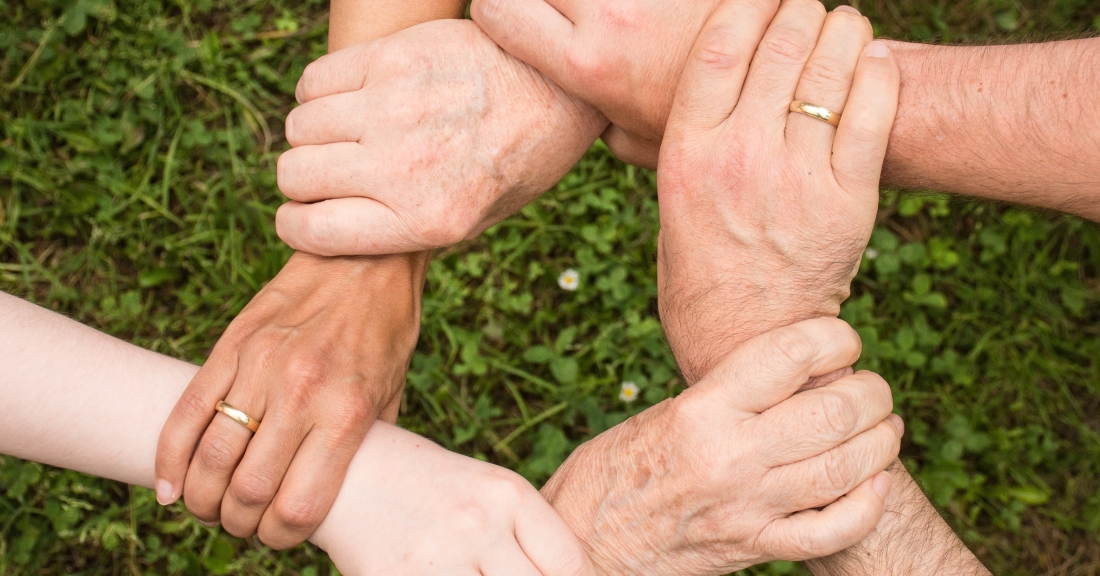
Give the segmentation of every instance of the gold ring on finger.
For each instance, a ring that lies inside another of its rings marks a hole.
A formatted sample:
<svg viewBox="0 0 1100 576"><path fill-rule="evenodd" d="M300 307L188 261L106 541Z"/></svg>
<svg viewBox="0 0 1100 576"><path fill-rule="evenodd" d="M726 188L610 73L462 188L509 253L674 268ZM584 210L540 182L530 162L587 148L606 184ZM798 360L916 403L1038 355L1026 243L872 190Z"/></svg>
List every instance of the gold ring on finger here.
<svg viewBox="0 0 1100 576"><path fill-rule="evenodd" d="M839 125L841 114L820 106L812 104L799 100L793 100L789 107L790 111L802 114L827 123L835 127Z"/></svg>
<svg viewBox="0 0 1100 576"><path fill-rule="evenodd" d="M254 433L258 431L260 421L252 418L240 410L223 401L219 401L215 409L219 412L229 417L246 428Z"/></svg>

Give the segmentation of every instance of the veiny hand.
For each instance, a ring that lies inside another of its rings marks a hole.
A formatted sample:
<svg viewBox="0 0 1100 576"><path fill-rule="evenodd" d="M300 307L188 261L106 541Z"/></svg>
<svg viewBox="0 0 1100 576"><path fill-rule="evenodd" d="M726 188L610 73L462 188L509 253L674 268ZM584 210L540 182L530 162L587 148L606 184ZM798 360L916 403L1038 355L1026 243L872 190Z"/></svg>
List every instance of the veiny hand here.
<svg viewBox="0 0 1100 576"><path fill-rule="evenodd" d="M293 201L280 208L276 221L279 234L291 247L321 255L389 254L447 246L477 235L550 188L575 164L606 125L606 120L591 107L569 96L536 71L506 54L470 21L444 20L422 24L373 42L356 45L321 58L307 67L296 90L300 105L287 117L286 136L292 147L278 161L278 186Z"/></svg>
<svg viewBox="0 0 1100 576"><path fill-rule="evenodd" d="M427 254L369 258L323 258L298 252L271 282L260 291L231 324L173 410L161 434L156 461L157 495L163 505L184 497L188 509L203 522L221 522L228 533L244 538L258 532L261 540L274 548L288 548L306 539L326 515L340 488L348 464L376 417L395 420L408 364L419 332L420 296L427 264ZM213 408L222 399L262 423L256 435Z"/></svg>
<svg viewBox="0 0 1100 576"><path fill-rule="evenodd" d="M898 100L899 78L896 64L884 43L873 42L870 22L847 6L829 14L817 0L785 0L772 21L771 3L728 0L718 7L700 34L682 78L661 151L658 184L661 226L658 248L659 307L666 334L688 382L696 381L742 340L775 327L818 316L836 316L848 293L877 214L879 177ZM795 98L843 113L839 128L787 109Z"/></svg>
<svg viewBox="0 0 1100 576"><path fill-rule="evenodd" d="M311 539L328 553L342 574L349 576L369 575L466 576L594 576L593 568L577 539L550 506L526 480L509 470L446 451L424 438L384 423L375 423L351 465L345 484L330 513Z"/></svg>
<svg viewBox="0 0 1100 576"><path fill-rule="evenodd" d="M830 554L857 543L873 529L881 516L890 481L884 470L898 454L903 428L901 419L893 414L890 388L880 377L867 371L845 376L823 387L795 394L812 376L825 375L852 364L860 354L860 339L845 322L835 319L815 319L778 329L745 342L693 388L648 410L577 448L542 491L585 545L600 574L724 574L773 559L798 560Z"/></svg>
<svg viewBox="0 0 1100 576"><path fill-rule="evenodd" d="M631 163L655 169L659 149L677 83L696 36L719 0L472 0L471 14L475 22L506 51L534 67L568 92L597 107L613 124L602 136L618 158ZM770 0L743 0L764 9L776 2Z"/></svg>

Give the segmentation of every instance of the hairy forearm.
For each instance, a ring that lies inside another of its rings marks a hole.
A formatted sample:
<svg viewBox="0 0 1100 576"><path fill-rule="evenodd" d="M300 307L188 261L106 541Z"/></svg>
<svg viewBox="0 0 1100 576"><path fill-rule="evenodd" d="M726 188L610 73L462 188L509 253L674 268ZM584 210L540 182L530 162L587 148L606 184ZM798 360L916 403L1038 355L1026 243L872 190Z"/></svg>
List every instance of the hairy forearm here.
<svg viewBox="0 0 1100 576"><path fill-rule="evenodd" d="M899 106L882 181L887 186L937 190L1064 211L1100 221L1100 95L1100 38L1007 46L937 46L890 42L901 69L902 85Z"/></svg>
<svg viewBox="0 0 1100 576"><path fill-rule="evenodd" d="M828 557L808 561L807 565L815 576L881 576L885 575L934 576L949 574L955 576L985 575L990 573L962 543L935 510L900 462L896 461L889 471L892 477L891 488L886 504L886 511L875 531L860 544Z"/></svg>

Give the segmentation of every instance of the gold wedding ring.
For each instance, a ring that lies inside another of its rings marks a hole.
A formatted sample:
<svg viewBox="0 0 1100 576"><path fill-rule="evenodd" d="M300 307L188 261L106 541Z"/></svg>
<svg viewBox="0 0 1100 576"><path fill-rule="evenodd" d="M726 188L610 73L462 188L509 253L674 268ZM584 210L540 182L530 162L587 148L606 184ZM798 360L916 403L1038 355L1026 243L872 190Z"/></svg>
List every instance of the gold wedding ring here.
<svg viewBox="0 0 1100 576"><path fill-rule="evenodd" d="M258 431L260 422L252 418L243 412L221 400L216 406L216 411L221 412L254 433Z"/></svg>
<svg viewBox="0 0 1100 576"><path fill-rule="evenodd" d="M789 106L790 111L802 114L827 123L835 127L839 125L841 114L830 110L826 108L795 99Z"/></svg>

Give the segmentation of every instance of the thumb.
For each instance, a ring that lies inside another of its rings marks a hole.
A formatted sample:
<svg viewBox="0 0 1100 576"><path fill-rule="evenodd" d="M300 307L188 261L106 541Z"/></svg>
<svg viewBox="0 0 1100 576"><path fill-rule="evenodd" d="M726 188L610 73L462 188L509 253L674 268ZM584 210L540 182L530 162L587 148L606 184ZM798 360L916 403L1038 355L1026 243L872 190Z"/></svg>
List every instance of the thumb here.
<svg viewBox="0 0 1100 576"><path fill-rule="evenodd" d="M719 389L735 409L753 413L760 413L787 399L805 385L811 377L824 375L849 367L857 361L861 352L861 342L857 333L844 321L834 318L818 318L779 328L752 338L739 346L724 359L701 381L683 394L715 394L712 389Z"/></svg>

